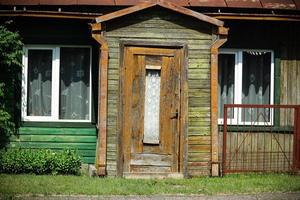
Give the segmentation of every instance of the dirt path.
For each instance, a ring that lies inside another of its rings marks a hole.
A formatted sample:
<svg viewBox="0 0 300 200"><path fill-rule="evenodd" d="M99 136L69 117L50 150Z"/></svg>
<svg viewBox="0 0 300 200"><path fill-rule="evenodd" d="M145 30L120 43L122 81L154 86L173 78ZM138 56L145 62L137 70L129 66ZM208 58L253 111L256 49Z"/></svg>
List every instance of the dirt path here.
<svg viewBox="0 0 300 200"><path fill-rule="evenodd" d="M191 200L300 200L300 192L292 192L290 193L268 193L252 194L230 195L214 195L210 196L198 195L193 195L189 196L185 195L164 195L142 196L131 195L127 196L97 196L75 195L52 195L50 196L38 195L30 196L32 195L24 196L17 196L19 195L13 197L9 196L0 196L0 200L4 199L27 200L103 200L115 200L113 199L120 200L186 200L184 199Z"/></svg>

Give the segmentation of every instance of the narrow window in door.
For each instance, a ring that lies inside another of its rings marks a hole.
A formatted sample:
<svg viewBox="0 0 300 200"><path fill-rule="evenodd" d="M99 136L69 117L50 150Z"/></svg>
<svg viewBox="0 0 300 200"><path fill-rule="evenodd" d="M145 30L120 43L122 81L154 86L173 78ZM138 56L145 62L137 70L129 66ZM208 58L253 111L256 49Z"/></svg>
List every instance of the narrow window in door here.
<svg viewBox="0 0 300 200"><path fill-rule="evenodd" d="M144 132L143 143L150 144L159 144L160 138L160 97L161 75L161 57L155 56L146 56L145 85L145 91L144 114Z"/></svg>

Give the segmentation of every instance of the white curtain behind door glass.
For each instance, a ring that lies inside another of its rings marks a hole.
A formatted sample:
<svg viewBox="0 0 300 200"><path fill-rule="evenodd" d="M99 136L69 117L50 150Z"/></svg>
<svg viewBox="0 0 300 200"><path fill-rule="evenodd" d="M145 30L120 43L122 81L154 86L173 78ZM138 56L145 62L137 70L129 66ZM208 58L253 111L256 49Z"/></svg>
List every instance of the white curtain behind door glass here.
<svg viewBox="0 0 300 200"><path fill-rule="evenodd" d="M89 120L89 115L90 77L90 52L89 48L73 48L65 47L60 49L60 55L60 104L59 115L60 119L66 119Z"/></svg>
<svg viewBox="0 0 300 200"><path fill-rule="evenodd" d="M271 52L259 52L251 51L245 52L244 50L243 55L243 70L242 93L243 91L242 100L242 104L270 104L270 93L271 71ZM259 122L269 121L270 117L270 110L261 108L262 109L243 109L242 116L242 121L246 121Z"/></svg>
<svg viewBox="0 0 300 200"><path fill-rule="evenodd" d="M27 116L51 116L51 101L52 67L52 50L48 50L28 49L28 77L27 100Z"/></svg>
<svg viewBox="0 0 300 200"><path fill-rule="evenodd" d="M160 125L159 127L160 105L160 70L151 70L147 69L146 72L145 91L144 122L144 133L143 142L146 143L150 143L155 144L159 143L159 131Z"/></svg>
<svg viewBox="0 0 300 200"><path fill-rule="evenodd" d="M224 104L233 104L234 100L234 80L235 74L234 76L235 64L235 54L221 54L219 55L218 68L218 98L219 118L223 118L224 106ZM233 118L233 112L229 111L228 116L229 118Z"/></svg>

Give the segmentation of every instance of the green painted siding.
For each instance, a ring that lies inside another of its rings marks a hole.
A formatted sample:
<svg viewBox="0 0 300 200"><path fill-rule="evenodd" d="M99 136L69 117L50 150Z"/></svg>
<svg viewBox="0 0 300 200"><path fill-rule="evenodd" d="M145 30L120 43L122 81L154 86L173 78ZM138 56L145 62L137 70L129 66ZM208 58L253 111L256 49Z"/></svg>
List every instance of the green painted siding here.
<svg viewBox="0 0 300 200"><path fill-rule="evenodd" d="M188 44L188 82L189 86L188 99L189 108L188 113L189 118L188 139L190 140L188 148L188 171L189 175L200 175L209 173L209 164L211 147L210 130L210 49L212 41L212 29L211 25L207 24L186 16L163 9L151 9L133 14L106 23L107 31L105 35L109 45L109 59L108 82L108 128L107 169L108 175L116 175L117 171L117 153L118 131L117 123L119 95L120 40L135 40L147 42L157 42L168 43L177 42Z"/></svg>
<svg viewBox="0 0 300 200"><path fill-rule="evenodd" d="M19 148L44 149L61 150L65 148L76 148L81 156L83 163L95 163L96 137L96 128L53 128L31 127L21 127L17 136L12 136L8 145L8 147L15 148Z"/></svg>

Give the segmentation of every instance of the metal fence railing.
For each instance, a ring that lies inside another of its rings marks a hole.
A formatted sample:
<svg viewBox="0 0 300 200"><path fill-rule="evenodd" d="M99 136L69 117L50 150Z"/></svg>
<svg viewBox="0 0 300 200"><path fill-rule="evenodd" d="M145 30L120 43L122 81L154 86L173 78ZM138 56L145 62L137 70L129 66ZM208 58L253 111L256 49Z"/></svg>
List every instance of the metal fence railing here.
<svg viewBox="0 0 300 200"><path fill-rule="evenodd" d="M300 105L275 105L225 104L224 107L223 132L222 137L223 143L221 159L222 159L222 170L224 174L238 172L294 172L299 170L300 164Z"/></svg>

